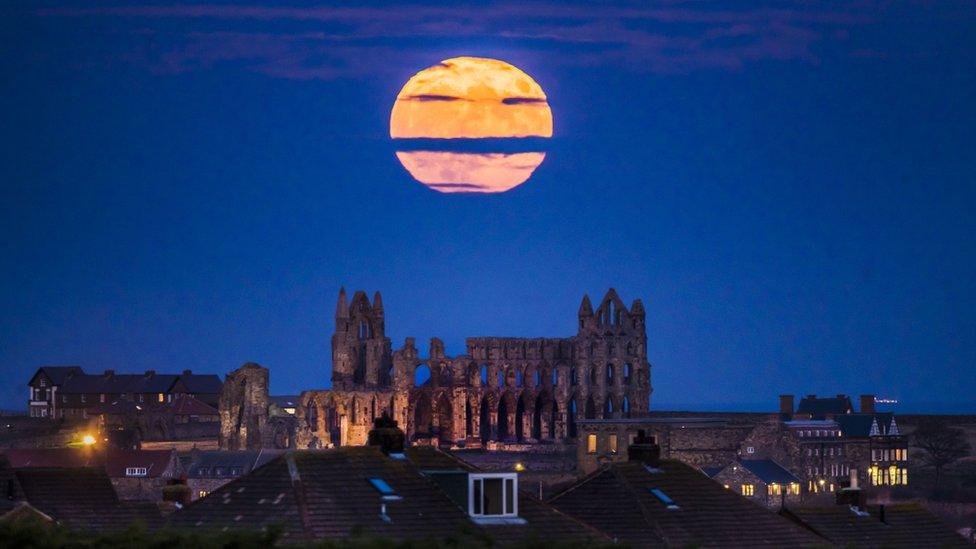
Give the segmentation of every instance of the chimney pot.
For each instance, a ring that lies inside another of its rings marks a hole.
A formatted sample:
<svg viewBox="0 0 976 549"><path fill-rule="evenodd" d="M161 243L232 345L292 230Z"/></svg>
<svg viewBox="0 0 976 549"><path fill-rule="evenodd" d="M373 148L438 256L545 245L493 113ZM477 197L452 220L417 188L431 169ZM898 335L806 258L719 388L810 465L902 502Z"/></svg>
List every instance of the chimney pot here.
<svg viewBox="0 0 976 549"><path fill-rule="evenodd" d="M628 461L637 461L642 462L652 467L658 467L660 464L660 446L655 443L653 437L648 437L644 430L638 430L637 436L633 444L628 447Z"/></svg>
<svg viewBox="0 0 976 549"><path fill-rule="evenodd" d="M110 377L115 375L115 373L114 369L106 369L104 372L104 377Z"/></svg>
<svg viewBox="0 0 976 549"><path fill-rule="evenodd" d="M860 409L861 413L875 413L875 395L866 394L860 396Z"/></svg>
<svg viewBox="0 0 976 549"><path fill-rule="evenodd" d="M187 376L191 375L192 373L193 372L189 369L185 369L184 371L183 369L182 375Z"/></svg>
<svg viewBox="0 0 976 549"><path fill-rule="evenodd" d="M794 395L790 394L780 395L780 413L784 415L792 416L794 409Z"/></svg>
<svg viewBox="0 0 976 549"><path fill-rule="evenodd" d="M155 375L156 374L155 370L148 370L145 372L145 376L147 377L151 377Z"/></svg>

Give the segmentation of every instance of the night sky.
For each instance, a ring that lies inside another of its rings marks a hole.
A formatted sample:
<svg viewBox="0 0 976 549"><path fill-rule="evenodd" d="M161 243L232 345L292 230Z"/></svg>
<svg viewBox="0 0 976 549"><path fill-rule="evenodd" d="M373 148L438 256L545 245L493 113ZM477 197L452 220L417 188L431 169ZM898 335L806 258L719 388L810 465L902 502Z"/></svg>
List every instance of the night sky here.
<svg viewBox="0 0 976 549"><path fill-rule="evenodd" d="M654 408L776 410L778 393L873 393L903 401L896 410L976 412L976 9L972 2L867 2L850 3L645 2L595 8L561 2L480 5L382 4L346 8L228 4L43 4L7 2L0 9L0 235L0 408L25 408L28 378L39 365L78 364L87 370L227 372L249 360L271 368L273 394L328 387L333 316L338 287L383 292L387 331L397 348L411 335L424 350L430 337L441 337L451 354L462 353L466 336L563 336L575 334L577 309L584 292L597 302L611 285L627 303L639 296L646 306ZM555 123L545 160L528 182L502 195L442 195L413 180L398 162L389 135L389 113L402 84L420 69L460 54L498 58L522 68L546 90Z"/></svg>

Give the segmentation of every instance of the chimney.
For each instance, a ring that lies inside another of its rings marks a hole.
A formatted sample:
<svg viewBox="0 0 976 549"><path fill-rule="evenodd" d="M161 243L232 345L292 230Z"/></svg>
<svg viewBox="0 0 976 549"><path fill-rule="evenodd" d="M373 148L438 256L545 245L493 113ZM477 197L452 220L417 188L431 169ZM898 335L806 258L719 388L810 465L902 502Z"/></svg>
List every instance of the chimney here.
<svg viewBox="0 0 976 549"><path fill-rule="evenodd" d="M106 369L103 374L105 378L111 377L115 375L115 373L114 369Z"/></svg>
<svg viewBox="0 0 976 549"><path fill-rule="evenodd" d="M369 431L367 445L372 446L378 446L384 454L397 453L402 453L404 448L405 434L398 426L397 422L394 420L384 411L381 417L375 419L373 429Z"/></svg>
<svg viewBox="0 0 976 549"><path fill-rule="evenodd" d="M875 409L875 395L869 395L861 394L860 397L860 409L861 413L865 413L874 414L876 410Z"/></svg>
<svg viewBox="0 0 976 549"><path fill-rule="evenodd" d="M148 370L145 372L145 376L147 377L151 377L156 375L156 374L155 370Z"/></svg>
<svg viewBox="0 0 976 549"><path fill-rule="evenodd" d="M843 487L836 492L836 503L839 505L846 505L855 507L862 509L866 506L867 502L866 494L859 488L858 481L858 474L857 469L851 468L849 475L849 486Z"/></svg>
<svg viewBox="0 0 976 549"><path fill-rule="evenodd" d="M184 369L182 373L183 376L188 376L192 375L192 371L188 369Z"/></svg>
<svg viewBox="0 0 976 549"><path fill-rule="evenodd" d="M637 436L633 444L628 447L628 460L642 462L647 465L653 467L658 467L660 464L660 446L655 443L653 437L647 437L644 430L638 430Z"/></svg>
<svg viewBox="0 0 976 549"><path fill-rule="evenodd" d="M792 416L794 409L794 395L790 394L785 394L779 396L780 408L780 414L787 416Z"/></svg>

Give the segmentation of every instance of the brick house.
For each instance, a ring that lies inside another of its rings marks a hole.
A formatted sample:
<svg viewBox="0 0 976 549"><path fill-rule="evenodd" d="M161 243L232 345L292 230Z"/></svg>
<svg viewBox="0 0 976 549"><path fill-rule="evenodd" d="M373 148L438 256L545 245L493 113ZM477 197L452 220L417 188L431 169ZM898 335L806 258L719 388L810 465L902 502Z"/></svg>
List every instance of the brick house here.
<svg viewBox="0 0 976 549"><path fill-rule="evenodd" d="M83 373L79 366L44 366L37 370L28 383L29 390L28 411L30 417L63 417L59 407L59 392L67 378L74 374Z"/></svg>
<svg viewBox="0 0 976 549"><path fill-rule="evenodd" d="M123 450L112 448L104 449L86 448L24 449L0 450L12 468L16 470L41 469L98 469L103 471L115 489L119 500L161 501L162 497L162 486L182 478L185 472L175 450Z"/></svg>
<svg viewBox="0 0 976 549"><path fill-rule="evenodd" d="M186 482L190 490L191 501L204 497L235 479L246 475L282 454L283 450L261 449L263 450L217 451L192 450L186 468Z"/></svg>
<svg viewBox="0 0 976 549"><path fill-rule="evenodd" d="M767 459L739 459L733 461L724 467L703 468L704 473L727 488L734 491L747 498L772 508L780 507L787 504L795 504L801 502L801 479L773 460Z"/></svg>
<svg viewBox="0 0 976 549"><path fill-rule="evenodd" d="M29 381L28 408L31 416L83 420L88 419L90 410L94 407L118 401L130 401L144 408L159 406L172 401L174 396L183 395L191 396L211 407L216 407L222 383L219 376L212 374L195 374L188 369L179 374L160 374L151 369L141 374L119 374L110 369L100 374L87 374L78 366L53 367L47 366L38 369Z"/></svg>
<svg viewBox="0 0 976 549"><path fill-rule="evenodd" d="M434 447L408 447L401 453L386 454L376 446L349 446L327 450L288 450L268 463L194 501L171 516L172 527L215 530L224 528L260 530L274 523L282 528L283 542L346 538L359 532L396 541L452 540L452 545L495 544L501 546L553 542L606 545L611 541L606 535L558 511L518 487L518 473L484 473Z"/></svg>

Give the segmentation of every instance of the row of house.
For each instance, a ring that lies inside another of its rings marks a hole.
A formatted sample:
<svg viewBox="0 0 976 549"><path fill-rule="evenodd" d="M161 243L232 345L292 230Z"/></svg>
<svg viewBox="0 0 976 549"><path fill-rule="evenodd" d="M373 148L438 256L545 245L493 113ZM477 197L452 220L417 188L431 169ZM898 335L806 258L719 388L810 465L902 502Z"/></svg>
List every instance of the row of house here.
<svg viewBox="0 0 976 549"><path fill-rule="evenodd" d="M917 504L868 507L859 488L842 488L833 503L815 506L791 505L774 512L713 481L700 470L677 460L660 459L660 446L642 431L625 450L625 460L607 462L544 501L521 487L517 471L485 472L434 446L403 447L403 432L380 419L370 437L371 445L320 450L293 450L267 453L213 452L187 456L190 470L229 476L204 494L164 518L144 501L126 501L107 492L110 474L125 465L126 474L150 474L155 464L138 465L134 455L117 454L106 467L32 467L23 454L0 458L0 479L10 478L8 500L0 505L0 523L26 514L93 530L122 529L127 520L142 520L150 528L202 531L282 529L284 543L366 536L403 541L451 540L455 545L508 545L524 543L623 544L634 547L696 546L719 547L921 547L966 547L966 541ZM73 488L77 477L96 498L86 509ZM50 495L59 492L70 493L61 503ZM169 459L165 468L187 467Z"/></svg>
<svg viewBox="0 0 976 549"><path fill-rule="evenodd" d="M822 496L828 499L840 489L854 484L875 492L908 484L908 440L900 433L894 414L875 410L873 395L861 395L859 411L855 412L850 396L842 395L829 397L805 396L796 407L793 395L782 395L778 414L768 414L760 420L732 423L724 418L692 417L653 417L579 421L581 443L577 448L577 465L581 472L588 473L607 463L626 461L623 450L641 430L649 434L662 449L663 455L694 465L729 489L768 506L781 506Z"/></svg>
<svg viewBox="0 0 976 549"><path fill-rule="evenodd" d="M29 381L28 412L31 417L43 417L59 419L87 419L93 408L119 401L126 401L145 407L161 406L181 395L191 396L213 408L217 407L222 384L220 377L214 374L195 374L190 369L178 374L162 374L150 369L141 374L121 374L109 369L100 374L89 374L77 366L45 366L38 369Z"/></svg>

